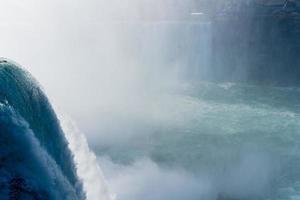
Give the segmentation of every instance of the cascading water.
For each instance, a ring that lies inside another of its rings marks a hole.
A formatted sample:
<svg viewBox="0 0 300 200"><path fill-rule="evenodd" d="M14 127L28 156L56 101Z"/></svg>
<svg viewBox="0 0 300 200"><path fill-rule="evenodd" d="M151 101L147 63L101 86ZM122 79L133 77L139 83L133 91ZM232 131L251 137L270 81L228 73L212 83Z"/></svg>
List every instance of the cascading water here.
<svg viewBox="0 0 300 200"><path fill-rule="evenodd" d="M3 145L0 150L0 199L85 199L111 199L105 182L120 200L291 200L300 199L300 116L300 69L300 36L300 2L295 0L161 0L157 1L141 0L120 1L108 0L94 0L78 1L50 0L45 3L20 3L16 0L4 7L13 13L2 12L3 21L1 50L6 54L28 64L33 63L32 72L36 73L52 91L54 97L76 114L81 127L89 134L89 141L96 153L97 159L92 155L77 129L70 126L61 118L64 132L60 127L57 119L44 94L28 74L3 60L0 65L0 141ZM96 160L100 162L106 182L97 166ZM62 95L67 90L68 95Z"/></svg>
<svg viewBox="0 0 300 200"><path fill-rule="evenodd" d="M137 65L145 70L143 88L130 100L134 99L134 104L129 103L118 109L107 112L105 117L99 114L97 124L98 131L90 140L103 166L108 182L121 200L143 199L148 200L182 199L195 200L285 200L300 199L299 148L300 131L299 55L299 2L291 12L278 2L264 3L253 1L231 1L204 20L151 21L121 24L124 44L130 51L123 53L131 59L137 59Z"/></svg>
<svg viewBox="0 0 300 200"><path fill-rule="evenodd" d="M30 199L55 200L65 199L70 200L97 199L107 200L111 198L108 193L105 185L101 182L103 178L87 146L83 135L77 135L68 131L67 138L60 127L59 122L46 97L36 82L28 73L11 62L4 59L0 61L0 136L1 145L0 158L1 162L0 167L0 182L1 186L0 191L0 195L1 199L16 200ZM72 160L74 156L76 163Z"/></svg>
<svg viewBox="0 0 300 200"><path fill-rule="evenodd" d="M83 180L83 186L86 192L87 200L97 200L101 199L106 200L110 200L115 199L115 196L110 194L108 190L107 185L104 180L102 172L99 166L95 155L92 153L84 136L75 125L68 117L61 115L61 121L64 132L69 143L69 146L72 152L74 152L74 159L76 164L78 176Z"/></svg>

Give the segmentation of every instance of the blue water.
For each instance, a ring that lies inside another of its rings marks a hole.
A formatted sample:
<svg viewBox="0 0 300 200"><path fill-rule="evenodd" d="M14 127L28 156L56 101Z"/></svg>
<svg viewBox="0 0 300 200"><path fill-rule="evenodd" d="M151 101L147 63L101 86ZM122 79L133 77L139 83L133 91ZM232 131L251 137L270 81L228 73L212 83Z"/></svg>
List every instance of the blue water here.
<svg viewBox="0 0 300 200"><path fill-rule="evenodd" d="M300 87L280 87L262 84L229 82L220 83L210 82L199 82L176 87L176 90L158 91L143 94L131 107L117 109L113 112L103 113L103 120L99 120L99 131L90 142L95 150L111 191L121 200L163 200L167 199L178 200L186 199L191 200L291 200L300 198L300 131ZM81 182L77 175L74 161L64 134L57 118L46 97L34 79L26 72L11 63L0 62L0 141L2 147L0 151L0 199L84 199L85 197Z"/></svg>
<svg viewBox="0 0 300 200"><path fill-rule="evenodd" d="M68 147L68 143L60 127L59 122L49 102L37 83L29 74L15 64L1 59L0 66L0 142L1 146L0 155L0 199L7 200L5 199L13 200L18 199L22 200L33 199L58 200L63 199L74 200L85 199L85 194L82 188L82 184L77 175L75 165L72 154Z"/></svg>

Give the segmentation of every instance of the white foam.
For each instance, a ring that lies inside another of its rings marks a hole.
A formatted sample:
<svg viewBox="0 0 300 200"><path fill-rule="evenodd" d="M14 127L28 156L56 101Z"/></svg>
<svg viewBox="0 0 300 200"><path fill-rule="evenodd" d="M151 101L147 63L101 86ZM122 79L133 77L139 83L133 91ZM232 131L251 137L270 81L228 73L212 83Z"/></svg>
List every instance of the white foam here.
<svg viewBox="0 0 300 200"><path fill-rule="evenodd" d="M115 195L110 194L105 180L101 170L99 166L95 155L89 148L88 144L84 135L76 126L69 117L64 116L60 114L60 119L62 128L69 143L69 147L73 153L78 175L83 182L83 186L87 196L87 200L115 200Z"/></svg>

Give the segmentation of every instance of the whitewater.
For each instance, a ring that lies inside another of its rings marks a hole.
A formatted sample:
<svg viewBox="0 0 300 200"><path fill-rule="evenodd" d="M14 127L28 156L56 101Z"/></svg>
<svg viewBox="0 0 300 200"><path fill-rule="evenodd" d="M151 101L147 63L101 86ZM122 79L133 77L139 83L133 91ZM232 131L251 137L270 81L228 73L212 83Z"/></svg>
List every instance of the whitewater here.
<svg viewBox="0 0 300 200"><path fill-rule="evenodd" d="M0 141L1 145L0 156L0 199L16 200L17 199L23 200L27 199L56 200L64 199L69 200L80 200L87 199L91 200L102 199L112 199L107 189L100 169L94 157L87 144L83 134L75 131L69 123L64 123L64 130L70 134L65 134L58 119L47 98L41 89L39 85L30 74L16 64L3 58L0 62Z"/></svg>
<svg viewBox="0 0 300 200"><path fill-rule="evenodd" d="M299 101L300 91L298 87L282 87L244 83L223 82L225 83L202 82L171 93L165 93L151 98L137 118L124 119L121 115L112 117L112 121L123 122L122 130L114 128L106 128L105 133L112 136L99 135L97 140L90 140L102 166L103 170L111 189L117 193L119 199L126 200L134 199L161 200L167 199L178 200L186 199L193 200L285 200L300 199L300 176L299 172L300 162L300 148L299 144L300 134L300 106ZM121 130L122 138L115 141L116 136Z"/></svg>
<svg viewBox="0 0 300 200"><path fill-rule="evenodd" d="M0 130L2 148L0 152L1 162L0 169L1 199L110 199L133 200L137 199L150 200L163 200L167 199L178 200L186 199L191 200L270 200L300 199L300 148L299 144L300 134L300 91L299 87L282 87L243 82L200 82L179 87L173 91L145 94L129 108L121 108L111 115L105 112L98 124L102 129L93 138L87 141L73 121L61 114L57 117L37 82L26 72L15 64L7 61L2 61L0 65ZM92 153L87 142L90 142L96 155ZM135 108L140 109L137 113Z"/></svg>

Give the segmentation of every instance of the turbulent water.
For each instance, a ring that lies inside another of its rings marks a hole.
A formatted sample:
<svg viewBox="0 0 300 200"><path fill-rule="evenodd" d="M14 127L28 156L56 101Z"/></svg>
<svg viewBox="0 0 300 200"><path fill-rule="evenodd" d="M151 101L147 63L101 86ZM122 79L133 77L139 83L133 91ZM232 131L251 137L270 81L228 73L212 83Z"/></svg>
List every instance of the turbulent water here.
<svg viewBox="0 0 300 200"><path fill-rule="evenodd" d="M187 87L182 91L157 96L151 99L147 105L143 105L144 115L137 118L128 119L129 115L125 117L112 117L114 121L119 120L120 128L106 129L106 134L119 133L121 138L116 141L106 136L100 137L93 145L96 150L105 173L112 188L121 200L137 199L156 200L172 199L179 200L185 199L222 200L283 200L300 198L300 139L300 88L286 88L238 83L214 83L204 82L191 87Z"/></svg>
<svg viewBox="0 0 300 200"><path fill-rule="evenodd" d="M300 200L300 67L300 0L161 0L157 1L141 0L100 0L74 1L71 6L69 1L51 0L41 3L33 2L20 3L16 0L3 4L1 34L3 55L19 59L23 63L32 64L32 71L43 79L55 99L65 106L79 118L80 127L84 126L97 157L92 154L83 135L63 118L58 119L44 93L28 73L11 63L0 59L0 199L40 199L101 200L111 199L109 191L113 192L119 200Z"/></svg>
<svg viewBox="0 0 300 200"><path fill-rule="evenodd" d="M79 134L73 130L69 130L67 135L61 128L60 123L46 97L34 79L25 71L11 62L2 59L0 62L0 142L1 146L0 151L0 199L6 200L59 200L63 199L70 200L82 200L87 198L91 200L102 198L101 199L105 200L110 198L100 170L95 162L82 134ZM70 128L70 126L65 126L65 129Z"/></svg>

